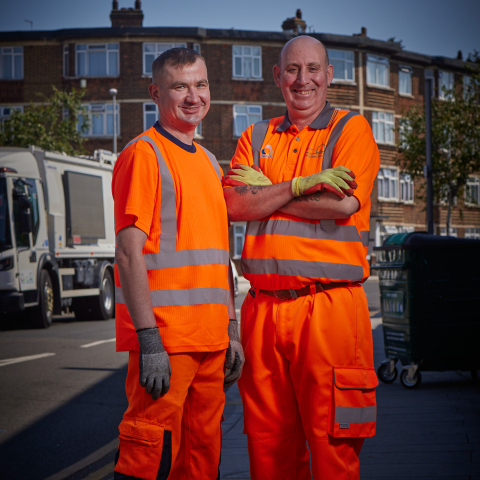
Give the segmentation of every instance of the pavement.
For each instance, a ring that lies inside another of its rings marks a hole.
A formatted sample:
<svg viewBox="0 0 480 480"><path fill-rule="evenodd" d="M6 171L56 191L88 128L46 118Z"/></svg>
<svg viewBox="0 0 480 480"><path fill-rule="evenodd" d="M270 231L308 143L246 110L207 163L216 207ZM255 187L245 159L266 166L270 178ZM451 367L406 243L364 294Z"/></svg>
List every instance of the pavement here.
<svg viewBox="0 0 480 480"><path fill-rule="evenodd" d="M397 379L393 384L379 384L377 391L378 413L376 437L366 439L361 455L361 480L480 480L480 381L473 380L469 372L450 371L446 372L423 372L422 384L416 390L406 390ZM223 426L223 434L220 479L250 479L246 437L243 433L243 413L241 399L236 384L226 392L225 419ZM375 367L385 360L379 298L378 277L371 277L364 285L369 301L374 345ZM106 455L73 474L58 476L54 480L68 479L109 480L114 479L112 473L114 449ZM242 278L239 286L241 295L248 291L248 282Z"/></svg>

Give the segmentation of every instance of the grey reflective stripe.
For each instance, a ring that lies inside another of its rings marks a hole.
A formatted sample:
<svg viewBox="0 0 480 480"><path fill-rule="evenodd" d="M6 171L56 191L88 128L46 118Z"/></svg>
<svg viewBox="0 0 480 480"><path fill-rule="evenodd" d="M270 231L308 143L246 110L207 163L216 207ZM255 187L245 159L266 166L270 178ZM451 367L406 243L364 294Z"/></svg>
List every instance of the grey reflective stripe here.
<svg viewBox="0 0 480 480"><path fill-rule="evenodd" d="M335 412L335 423L367 423L376 422L376 418L377 406L370 406L368 407L336 407Z"/></svg>
<svg viewBox="0 0 480 480"><path fill-rule="evenodd" d="M147 270L152 270L199 265L229 265L229 251L218 249L190 249L192 250L187 250L164 253L143 254L146 264Z"/></svg>
<svg viewBox="0 0 480 480"><path fill-rule="evenodd" d="M269 120L265 120L260 122L255 123L252 130L252 135L251 144L254 162L255 165L260 166L259 161L259 156L262 145L269 127Z"/></svg>
<svg viewBox="0 0 480 480"><path fill-rule="evenodd" d="M221 288L194 288L190 289L160 290L150 291L152 307L181 306L190 305L213 304L228 305L229 291ZM115 287L115 301L119 304L125 304L123 293L120 287Z"/></svg>
<svg viewBox="0 0 480 480"><path fill-rule="evenodd" d="M258 259L242 258L241 263L243 272L250 274L257 275L274 274L299 277L300 276L304 277L325 278L334 280L353 281L361 281L363 278L363 266L322 262L284 259Z"/></svg>
<svg viewBox="0 0 480 480"><path fill-rule="evenodd" d="M221 181L221 172L220 167L216 158L211 152L202 146L200 146L204 151L212 164L213 167L220 181Z"/></svg>
<svg viewBox="0 0 480 480"><path fill-rule="evenodd" d="M250 221L246 235L256 236L263 235L281 235L292 236L311 239L328 240L351 242L362 242L355 225L336 225L334 220L332 224L322 221L318 224L314 224L290 220L270 220L266 221Z"/></svg>
<svg viewBox="0 0 480 480"><path fill-rule="evenodd" d="M364 247L368 247L369 245L369 231L361 231L360 234L361 234L361 238L362 244Z"/></svg>
<svg viewBox="0 0 480 480"><path fill-rule="evenodd" d="M359 113L350 111L336 123L329 137L324 153L322 167L322 171L332 167L332 161L333 151L337 141L343 131L345 124L353 117L360 114Z"/></svg>
<svg viewBox="0 0 480 480"><path fill-rule="evenodd" d="M156 155L160 173L161 183L161 207L160 218L161 222L160 243L160 252L174 252L176 248L177 220L176 213L175 188L172 176L160 151L153 139L146 135L133 140L127 144L125 148L138 141L143 140L151 145Z"/></svg>

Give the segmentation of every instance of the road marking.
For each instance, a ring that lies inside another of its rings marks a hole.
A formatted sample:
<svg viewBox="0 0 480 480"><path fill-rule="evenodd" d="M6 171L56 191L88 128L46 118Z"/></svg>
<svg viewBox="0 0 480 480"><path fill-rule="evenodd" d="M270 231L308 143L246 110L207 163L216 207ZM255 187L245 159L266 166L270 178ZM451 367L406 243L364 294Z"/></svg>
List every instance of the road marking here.
<svg viewBox="0 0 480 480"><path fill-rule="evenodd" d="M7 359L0 360L0 367L32 360L34 360L51 356L55 355L55 353L45 353L41 354Z"/></svg>
<svg viewBox="0 0 480 480"><path fill-rule="evenodd" d="M117 437L116 439L109 443L90 455L72 465L57 473L45 479L46 480L62 480L76 473L93 464L110 453L118 448L119 441Z"/></svg>
<svg viewBox="0 0 480 480"><path fill-rule="evenodd" d="M95 472L84 478L84 480L100 480L110 473L113 473L115 465L115 463L113 462L107 465L106 465L100 469Z"/></svg>
<svg viewBox="0 0 480 480"><path fill-rule="evenodd" d="M80 348L87 348L95 346L106 343L113 342L117 339L115 338L111 338L113 339L109 339L95 342L83 345L82 344Z"/></svg>
<svg viewBox="0 0 480 480"><path fill-rule="evenodd" d="M241 310L239 309L237 309L235 310L237 315L240 315Z"/></svg>

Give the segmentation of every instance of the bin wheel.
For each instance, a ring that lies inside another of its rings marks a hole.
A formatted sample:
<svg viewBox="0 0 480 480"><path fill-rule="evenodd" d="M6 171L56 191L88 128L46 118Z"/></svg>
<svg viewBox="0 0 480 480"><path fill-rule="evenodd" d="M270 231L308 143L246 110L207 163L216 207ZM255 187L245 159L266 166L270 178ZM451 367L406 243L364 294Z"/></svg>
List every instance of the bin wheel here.
<svg viewBox="0 0 480 480"><path fill-rule="evenodd" d="M394 367L394 369L392 373L388 374L387 372L388 368L388 364L382 364L378 367L377 371L377 375L379 380L386 384L393 383L396 379L398 375L398 371L396 367Z"/></svg>
<svg viewBox="0 0 480 480"><path fill-rule="evenodd" d="M400 377L400 381L403 386L408 389L412 389L417 388L420 384L422 379L420 371L417 370L413 378L409 378L407 369L401 371Z"/></svg>

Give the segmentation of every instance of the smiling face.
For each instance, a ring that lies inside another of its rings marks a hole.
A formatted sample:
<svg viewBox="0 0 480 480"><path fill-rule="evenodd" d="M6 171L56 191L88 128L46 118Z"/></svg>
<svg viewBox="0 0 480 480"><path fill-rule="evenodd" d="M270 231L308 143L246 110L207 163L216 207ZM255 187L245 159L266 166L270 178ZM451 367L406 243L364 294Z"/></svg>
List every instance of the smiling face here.
<svg viewBox="0 0 480 480"><path fill-rule="evenodd" d="M172 131L193 135L195 128L206 115L210 106L210 93L205 62L198 58L193 64L182 66L165 65L149 87L150 94L154 102L158 105L159 115L159 121L163 128L173 133Z"/></svg>
<svg viewBox="0 0 480 480"><path fill-rule="evenodd" d="M327 94L327 88L333 77L333 66L327 64L326 52L324 46L316 40L307 36L302 36L291 40L286 44L282 53L280 64L274 66L273 71L275 82L281 88L288 110L290 121L300 129L312 122L324 108Z"/></svg>

